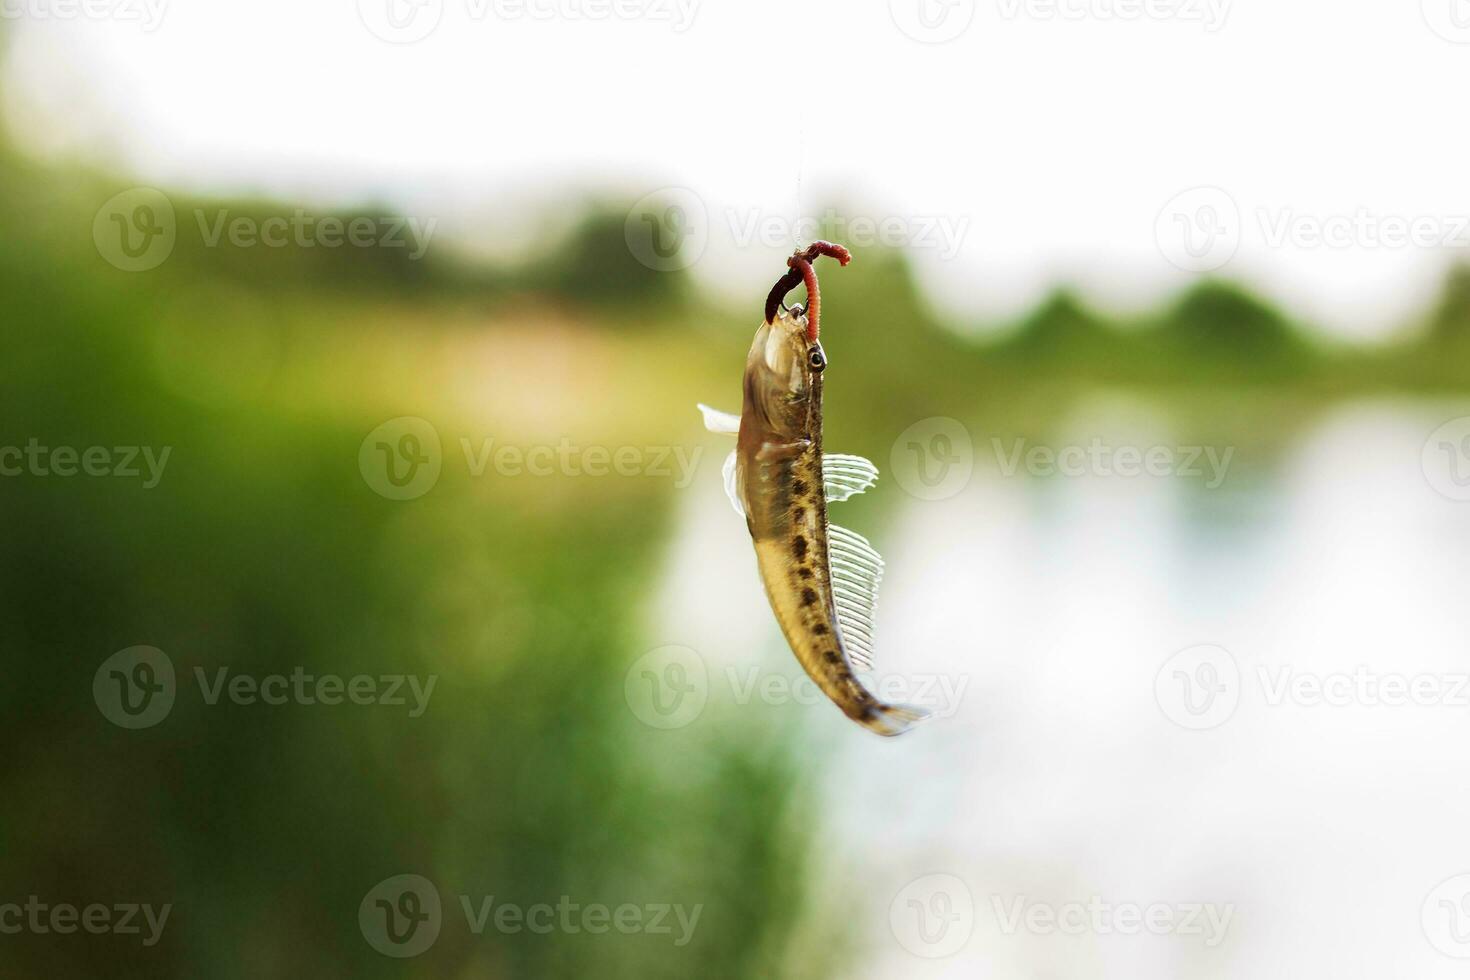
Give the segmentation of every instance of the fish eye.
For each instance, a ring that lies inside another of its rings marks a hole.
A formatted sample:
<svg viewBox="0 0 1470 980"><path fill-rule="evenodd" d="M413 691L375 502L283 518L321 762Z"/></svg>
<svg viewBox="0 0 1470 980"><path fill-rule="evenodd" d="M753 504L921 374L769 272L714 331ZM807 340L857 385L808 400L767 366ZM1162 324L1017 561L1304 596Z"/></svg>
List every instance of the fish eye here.
<svg viewBox="0 0 1470 980"><path fill-rule="evenodd" d="M815 371L820 372L826 365L825 357L822 351L819 347L814 347L809 350L808 358L811 368Z"/></svg>

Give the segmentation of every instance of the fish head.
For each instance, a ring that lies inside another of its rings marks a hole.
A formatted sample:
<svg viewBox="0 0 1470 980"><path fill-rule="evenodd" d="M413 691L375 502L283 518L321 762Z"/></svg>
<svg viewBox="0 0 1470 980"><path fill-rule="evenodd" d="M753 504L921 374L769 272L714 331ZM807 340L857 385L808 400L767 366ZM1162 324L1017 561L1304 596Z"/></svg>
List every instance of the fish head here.
<svg viewBox="0 0 1470 980"><path fill-rule="evenodd" d="M763 323L757 331L748 354L745 375L745 406L747 414L755 412L757 423L767 432L794 437L805 435L811 427L814 409L819 411L822 375L827 362L820 342L808 338L806 316L782 309L769 323Z"/></svg>

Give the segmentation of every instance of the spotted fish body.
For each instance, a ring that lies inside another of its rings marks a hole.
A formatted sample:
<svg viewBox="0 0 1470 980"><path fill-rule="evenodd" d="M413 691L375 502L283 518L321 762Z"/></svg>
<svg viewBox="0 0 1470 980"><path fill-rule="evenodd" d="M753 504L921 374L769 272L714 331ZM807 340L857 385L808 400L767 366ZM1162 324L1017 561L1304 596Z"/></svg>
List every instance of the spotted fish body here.
<svg viewBox="0 0 1470 980"><path fill-rule="evenodd" d="M776 620L795 657L822 692L852 720L881 735L898 735L926 715L921 709L883 703L865 688L856 673L871 668L872 614L883 560L860 535L828 522L828 503L865 490L877 477L876 467L861 457L822 455L822 390L825 353L807 334L805 316L782 311L758 330L747 358L742 411L738 419L737 448L727 463L726 480L732 502L744 515L755 547L758 569ZM711 430L735 431L737 419L702 407Z"/></svg>

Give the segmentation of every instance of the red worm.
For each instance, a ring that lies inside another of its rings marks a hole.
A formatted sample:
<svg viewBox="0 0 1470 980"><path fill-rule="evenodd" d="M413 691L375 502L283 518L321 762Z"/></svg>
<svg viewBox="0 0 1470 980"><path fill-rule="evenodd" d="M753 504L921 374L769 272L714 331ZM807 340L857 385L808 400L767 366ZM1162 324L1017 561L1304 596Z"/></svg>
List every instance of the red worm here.
<svg viewBox="0 0 1470 980"><path fill-rule="evenodd" d="M808 296L805 312L808 320L806 333L809 342L815 343L819 333L820 296L817 278L812 264L818 256L826 256L836 259L843 267L851 261L850 252L842 246L824 241L817 241L792 255L788 260L789 271L776 283L767 299L765 313L766 322L770 324L774 320L777 308L784 299L785 295L799 283L805 283Z"/></svg>

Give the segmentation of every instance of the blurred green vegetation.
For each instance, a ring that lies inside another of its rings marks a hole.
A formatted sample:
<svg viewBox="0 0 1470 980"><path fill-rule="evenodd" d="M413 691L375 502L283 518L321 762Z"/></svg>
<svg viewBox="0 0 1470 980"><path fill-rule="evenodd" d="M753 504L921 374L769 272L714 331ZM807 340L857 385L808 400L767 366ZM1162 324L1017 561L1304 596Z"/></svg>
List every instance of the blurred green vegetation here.
<svg viewBox="0 0 1470 980"><path fill-rule="evenodd" d="M0 282L7 305L0 362L1 444L173 446L167 476L151 491L130 480L0 479L9 544L0 601L8 680L0 689L5 807L0 812L0 900L173 902L171 924L156 949L122 937L3 937L0 976L742 977L844 975L861 950L839 941L841 913L810 894L806 869L822 849L814 787L822 752L795 739L785 716L748 713L670 733L643 727L624 704L623 675L641 652L673 638L646 635L647 604L673 517L675 491L665 481L481 481L448 467L432 494L407 504L374 495L357 470L358 445L378 423L403 414L428 418L446 435L490 432L511 441L700 445L696 400L738 408L740 366L763 296L734 311L709 303L683 274L651 272L630 256L618 207L589 210L568 242L525 267L489 268L434 247L418 262L404 249L205 248L187 233L159 269L128 274L105 262L91 241L93 214L123 184L82 171L46 167L0 153ZM1202 426L1234 426L1270 443L1293 417L1339 397L1376 392L1465 391L1470 379L1470 271L1455 273L1433 318L1392 345L1365 350L1329 343L1229 282L1202 282L1151 317L1119 322L1062 290L1017 323L979 335L929 314L900 255L867 251L824 290L831 445L884 460L896 434L917 418L950 414L992 430L1027 434L1097 387L1153 393ZM457 894L530 902L670 902L705 905L693 943L677 949L663 936L475 935L455 925ZM437 674L440 683L423 718L386 708L206 705L193 689L193 669L256 673ZM404 963L378 956L357 931L357 903L376 882L401 872L429 876L446 896L446 929L430 952ZM112 726L91 701L92 674L109 654L139 643L169 652L181 677L179 703L163 725L133 733ZM263 219L296 207L263 201L198 201L169 192L181 217L200 206Z"/></svg>
<svg viewBox="0 0 1470 980"><path fill-rule="evenodd" d="M132 936L0 936L0 976L24 977L478 976L774 976L801 962L821 973L833 954L791 942L810 917L801 873L809 840L801 775L779 732L660 732L642 726L624 702L623 674L648 644L638 631L669 518L668 485L630 480L563 485L548 495L448 471L430 496L407 504L377 497L358 474L358 445L376 424L399 413L425 415L455 432L456 412L398 354L420 343L437 313L511 303L525 283L463 277L432 264L403 264L375 249L191 253L184 244L157 275L121 273L99 258L86 212L113 192L87 174L47 172L8 156L0 167L0 284L7 306L0 370L5 445L172 446L167 474L153 490L135 480L16 477L0 481L8 543L1 602L8 682L0 688L4 805L0 810L0 901L173 903L163 940L150 950ZM693 941L681 949L659 935L471 935L458 908L458 894L514 902L703 904ZM228 666L233 673L437 674L431 708L419 719L392 707L205 704L192 673ZM446 926L431 951L409 962L380 957L359 934L357 904L378 881L403 872L428 876L444 895ZM91 701L92 675L110 652L139 643L170 654L180 678L176 708L158 727L126 732L107 721ZM362 355L355 332L391 332L400 345Z"/></svg>

